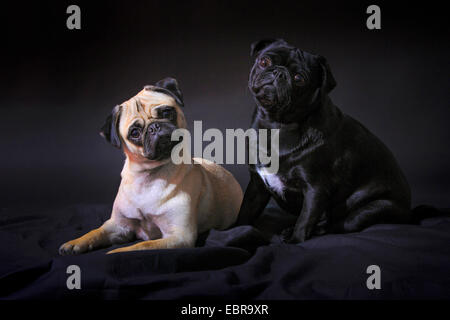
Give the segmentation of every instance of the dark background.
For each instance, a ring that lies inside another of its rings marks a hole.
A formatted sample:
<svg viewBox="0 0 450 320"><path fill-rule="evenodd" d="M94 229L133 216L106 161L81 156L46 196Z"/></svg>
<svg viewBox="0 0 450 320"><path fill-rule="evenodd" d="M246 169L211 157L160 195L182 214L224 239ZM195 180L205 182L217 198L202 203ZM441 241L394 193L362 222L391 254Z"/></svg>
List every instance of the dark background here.
<svg viewBox="0 0 450 320"><path fill-rule="evenodd" d="M0 208L18 204L111 203L118 187L123 156L99 137L98 131L113 106L130 98L144 86L167 76L177 77L185 98L185 113L190 124L195 120L203 120L203 128L248 128L253 106L247 83L250 65L249 48L252 41L267 37L281 37L307 51L320 54L327 58L338 84L331 96L337 106L363 123L386 143L397 158L411 185L414 204L426 203L450 208L450 192L449 107L448 103L449 71L448 19L442 3L428 1L418 6L415 2L375 3L381 7L382 29L371 31L366 28L366 8L373 2L271 1L73 1L47 3L2 2L1 31L2 47L1 51L0 144ZM82 30L67 30L66 25L66 7L71 4L79 4L82 15ZM246 165L227 165L245 189L248 178Z"/></svg>

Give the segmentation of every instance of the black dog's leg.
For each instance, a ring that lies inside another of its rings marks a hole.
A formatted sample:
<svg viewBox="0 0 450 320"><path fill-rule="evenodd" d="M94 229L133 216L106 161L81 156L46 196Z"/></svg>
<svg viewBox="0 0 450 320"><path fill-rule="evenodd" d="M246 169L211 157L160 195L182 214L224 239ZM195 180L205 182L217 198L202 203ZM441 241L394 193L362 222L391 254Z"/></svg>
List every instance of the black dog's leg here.
<svg viewBox="0 0 450 320"><path fill-rule="evenodd" d="M239 212L238 219L236 225L247 225L252 223L262 212L266 206L270 199L270 194L266 187L264 183L258 174L251 171L250 174L250 181L245 192L242 204Z"/></svg>
<svg viewBox="0 0 450 320"><path fill-rule="evenodd" d="M411 219L411 215L410 211L396 204L394 201L385 199L377 199L349 213L345 218L331 226L330 232L335 233L340 233L357 232L377 223L409 223Z"/></svg>
<svg viewBox="0 0 450 320"><path fill-rule="evenodd" d="M318 222L323 215L327 201L327 193L320 189L309 186L304 193L303 207L294 227L291 238L287 241L290 243L296 243L303 242L311 237L315 227Z"/></svg>

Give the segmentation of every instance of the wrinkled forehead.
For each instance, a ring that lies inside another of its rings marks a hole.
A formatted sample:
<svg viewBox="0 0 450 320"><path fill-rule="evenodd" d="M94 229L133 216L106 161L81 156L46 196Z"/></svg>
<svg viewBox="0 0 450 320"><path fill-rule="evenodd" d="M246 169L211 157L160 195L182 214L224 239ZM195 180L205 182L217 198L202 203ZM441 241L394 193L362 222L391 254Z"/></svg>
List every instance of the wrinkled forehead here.
<svg viewBox="0 0 450 320"><path fill-rule="evenodd" d="M157 111L158 107L165 106L171 106L179 109L175 101L172 97L167 95L163 93L144 89L136 95L122 104L122 114L128 119L141 118L145 119L154 118L157 116Z"/></svg>
<svg viewBox="0 0 450 320"><path fill-rule="evenodd" d="M265 55L271 57L276 57L284 61L290 60L293 59L300 59L302 58L300 54L299 55L300 50L296 48L289 45L271 45L273 46L269 46L263 50L260 54L260 56L264 56Z"/></svg>

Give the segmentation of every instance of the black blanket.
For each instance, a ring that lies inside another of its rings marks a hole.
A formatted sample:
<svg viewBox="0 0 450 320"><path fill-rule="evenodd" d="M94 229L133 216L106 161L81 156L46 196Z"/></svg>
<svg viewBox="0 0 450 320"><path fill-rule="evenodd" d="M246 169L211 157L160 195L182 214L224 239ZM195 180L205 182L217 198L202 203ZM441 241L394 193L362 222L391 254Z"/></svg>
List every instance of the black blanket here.
<svg viewBox="0 0 450 320"><path fill-rule="evenodd" d="M418 225L375 225L359 233L321 236L297 245L288 245L281 242L277 233L296 218L281 212L274 206L270 206L259 220L255 227L243 226L224 231L213 230L199 237L197 248L145 251L106 255L107 249L76 256L59 256L57 251L61 244L97 227L109 217L111 207L103 205L79 205L66 207L39 209L2 209L0 217L0 297L8 299L39 298L91 298L114 299L120 298L169 299L178 298L273 299L357 299L450 298L450 217L443 211L441 216L423 219ZM69 290L66 285L67 269L71 265L78 265L81 270L81 290ZM381 289L368 290L366 283L369 276L366 272L369 265L378 265L381 271Z"/></svg>

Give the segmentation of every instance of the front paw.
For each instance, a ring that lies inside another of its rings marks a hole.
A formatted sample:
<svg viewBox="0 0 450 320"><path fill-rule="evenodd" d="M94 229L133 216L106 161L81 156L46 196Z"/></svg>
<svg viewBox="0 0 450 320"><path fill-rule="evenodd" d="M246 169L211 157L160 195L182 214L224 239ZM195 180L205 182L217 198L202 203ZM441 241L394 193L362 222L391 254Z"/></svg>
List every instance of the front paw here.
<svg viewBox="0 0 450 320"><path fill-rule="evenodd" d="M77 240L73 240L68 242L67 242L60 246L59 250L59 254L62 255L75 255L84 253L90 251L92 248L89 244L81 242Z"/></svg>
<svg viewBox="0 0 450 320"><path fill-rule="evenodd" d="M294 232L294 228L290 227L283 230L280 236L282 241L287 244L295 244L300 243L305 241L305 233L304 231L298 232Z"/></svg>

